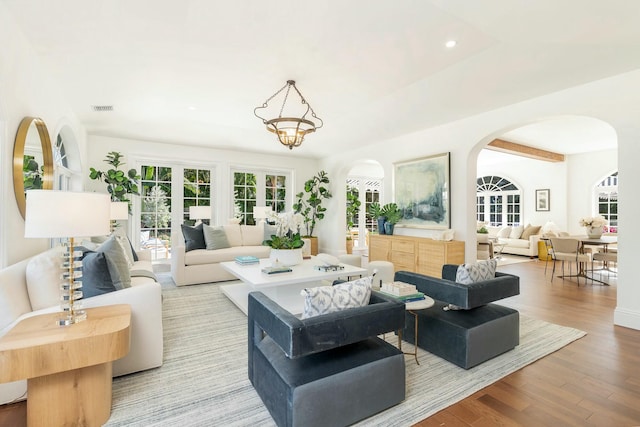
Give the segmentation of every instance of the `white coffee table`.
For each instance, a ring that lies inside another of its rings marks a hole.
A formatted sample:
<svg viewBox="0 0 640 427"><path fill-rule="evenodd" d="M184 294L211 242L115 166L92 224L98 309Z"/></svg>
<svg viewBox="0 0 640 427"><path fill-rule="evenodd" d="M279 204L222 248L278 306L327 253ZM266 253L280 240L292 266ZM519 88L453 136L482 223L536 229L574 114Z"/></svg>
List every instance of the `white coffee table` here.
<svg viewBox="0 0 640 427"><path fill-rule="evenodd" d="M222 292L237 306L246 314L248 314L248 293L254 291L262 292L292 314L302 313L304 305L304 299L300 294L301 290L308 287L321 286L323 281L329 281L342 278L367 275L367 270L363 268L344 264L340 264L345 268L337 271L320 271L313 268L321 263L315 256L310 259L303 260L302 264L291 267L293 271L284 273L270 274L262 273L262 268L271 266L271 261L267 259L260 259L260 263L246 266L238 264L234 261L221 263L221 266L243 282L220 286Z"/></svg>

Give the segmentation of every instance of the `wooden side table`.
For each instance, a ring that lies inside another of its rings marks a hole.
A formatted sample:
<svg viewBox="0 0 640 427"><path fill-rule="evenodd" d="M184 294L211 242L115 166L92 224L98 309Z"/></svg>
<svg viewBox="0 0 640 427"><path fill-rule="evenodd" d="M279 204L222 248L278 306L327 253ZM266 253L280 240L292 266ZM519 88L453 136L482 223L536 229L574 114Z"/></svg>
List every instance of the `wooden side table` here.
<svg viewBox="0 0 640 427"><path fill-rule="evenodd" d="M0 339L0 383L28 379L27 426L101 426L107 421L111 413L112 393L112 361L123 357L129 352L131 309L129 305L112 305L86 309L88 320L68 326L59 326L55 323L60 316L60 312L40 315L24 319Z"/></svg>

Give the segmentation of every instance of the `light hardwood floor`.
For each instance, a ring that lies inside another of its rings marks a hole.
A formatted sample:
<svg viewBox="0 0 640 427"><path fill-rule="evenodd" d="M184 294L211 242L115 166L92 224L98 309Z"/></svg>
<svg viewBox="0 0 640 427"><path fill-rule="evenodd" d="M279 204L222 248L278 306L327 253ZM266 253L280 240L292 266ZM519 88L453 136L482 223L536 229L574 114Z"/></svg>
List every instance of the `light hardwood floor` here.
<svg viewBox="0 0 640 427"><path fill-rule="evenodd" d="M587 336L505 378L417 424L418 427L499 426L640 426L640 331L613 326L613 313L616 303L616 290L615 281L609 286L586 284L556 278L550 283L550 269L545 278L544 262L533 261L501 267L498 269L521 277L521 295L502 301L528 316L587 331ZM22 427L26 425L25 403L19 404L0 406L0 426Z"/></svg>

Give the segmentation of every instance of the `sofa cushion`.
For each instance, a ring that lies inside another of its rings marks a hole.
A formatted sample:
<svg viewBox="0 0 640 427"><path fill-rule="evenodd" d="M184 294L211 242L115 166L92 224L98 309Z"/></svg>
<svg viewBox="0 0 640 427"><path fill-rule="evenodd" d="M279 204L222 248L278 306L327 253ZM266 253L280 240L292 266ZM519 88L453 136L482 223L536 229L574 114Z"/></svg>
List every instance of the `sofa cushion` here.
<svg viewBox="0 0 640 427"><path fill-rule="evenodd" d="M521 236L520 235L520 239L523 239L528 240L530 236L535 235L536 235L540 232L541 226L537 226L527 225L524 230Z"/></svg>
<svg viewBox="0 0 640 427"><path fill-rule="evenodd" d="M260 258L265 258L269 256L270 250L271 248L267 246L237 246L213 251L203 250L197 250L189 252L185 254L185 265L187 266L218 263L230 261L234 261L235 257L250 255Z"/></svg>
<svg viewBox="0 0 640 427"><path fill-rule="evenodd" d="M528 249L530 245L530 241L529 239L523 240L525 239L512 239L508 238L510 239L499 239L499 243L507 245L505 247Z"/></svg>
<svg viewBox="0 0 640 427"><path fill-rule="evenodd" d="M312 288L306 288L301 291L301 295L305 297L304 308L301 318L303 319L339 311L344 309L360 307L368 305L371 294L371 290L372 276L367 276L356 280L331 286L323 286Z"/></svg>
<svg viewBox="0 0 640 427"><path fill-rule="evenodd" d="M64 249L61 245L51 250L46 251L37 255L30 259L26 267L26 282L32 309L37 310L58 305L60 301L60 287Z"/></svg>
<svg viewBox="0 0 640 427"><path fill-rule="evenodd" d="M204 224L203 227L203 232L206 246L206 250L212 250L228 248L230 247L230 245L223 227L212 227L208 225Z"/></svg>
<svg viewBox="0 0 640 427"><path fill-rule="evenodd" d="M495 277L495 273L497 266L497 259L488 259L490 260L480 261L476 263L463 264L458 266L455 282L463 284L470 284L491 279Z"/></svg>
<svg viewBox="0 0 640 427"><path fill-rule="evenodd" d="M508 237L512 239L519 239L521 236L524 230L524 226L521 225L519 226L512 227L510 234Z"/></svg>
<svg viewBox="0 0 640 427"><path fill-rule="evenodd" d="M112 234L122 249L126 259L129 267L131 267L135 261L134 257L134 253L133 249L124 229L124 228L120 227L114 230Z"/></svg>
<svg viewBox="0 0 640 427"><path fill-rule="evenodd" d="M243 245L241 229L239 224L229 224L224 226L225 233L229 242L230 246L234 247Z"/></svg>
<svg viewBox="0 0 640 427"><path fill-rule="evenodd" d="M185 240L185 251L188 252L192 250L201 249L205 249L206 247L203 231L203 224L201 223L194 227L189 226L184 224L181 225L182 233Z"/></svg>
<svg viewBox="0 0 640 427"><path fill-rule="evenodd" d="M261 245L264 239L264 230L262 226L253 225L241 225L242 243L243 246L256 246Z"/></svg>
<svg viewBox="0 0 640 427"><path fill-rule="evenodd" d="M117 241L113 235L97 249L96 252L105 254L109 271L113 284L117 290L130 287L131 283L129 264L121 245Z"/></svg>
<svg viewBox="0 0 640 427"><path fill-rule="evenodd" d="M103 252L98 252L86 251L83 256L82 286L83 298L87 298L115 291L116 288L111 277L106 256Z"/></svg>
<svg viewBox="0 0 640 427"><path fill-rule="evenodd" d="M504 227L503 227L498 231L497 236L499 238L509 238L509 237L511 233L511 227L506 226Z"/></svg>

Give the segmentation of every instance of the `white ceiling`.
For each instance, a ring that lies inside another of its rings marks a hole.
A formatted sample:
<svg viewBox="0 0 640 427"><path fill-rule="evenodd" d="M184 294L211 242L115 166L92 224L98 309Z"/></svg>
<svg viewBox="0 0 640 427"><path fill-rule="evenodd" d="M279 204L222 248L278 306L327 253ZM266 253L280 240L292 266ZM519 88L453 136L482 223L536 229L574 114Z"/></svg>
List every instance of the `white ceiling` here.
<svg viewBox="0 0 640 427"><path fill-rule="evenodd" d="M331 0L311 2L306 0L234 1L206 0L0 0L10 11L57 84L62 87L72 108L91 134L167 142L316 157L447 122L579 84L640 68L640 2L627 0L397 0L393 1ZM253 110L289 80L293 79L325 125L291 153L280 145L253 114ZM503 138L565 153L615 147L601 122L570 117L510 132ZM92 105L114 105L115 112L92 112ZM450 50L443 46L448 39L457 39L458 46ZM589 139L596 133L603 136L596 141Z"/></svg>

